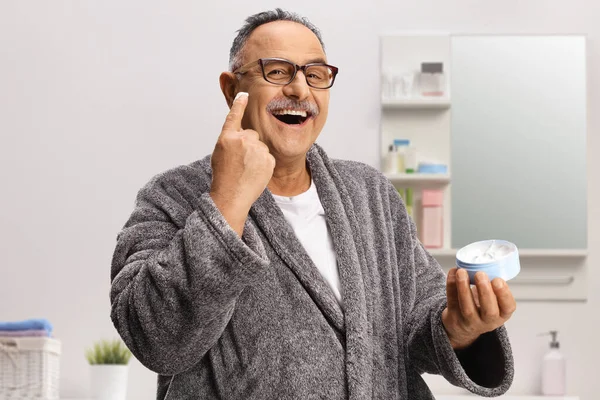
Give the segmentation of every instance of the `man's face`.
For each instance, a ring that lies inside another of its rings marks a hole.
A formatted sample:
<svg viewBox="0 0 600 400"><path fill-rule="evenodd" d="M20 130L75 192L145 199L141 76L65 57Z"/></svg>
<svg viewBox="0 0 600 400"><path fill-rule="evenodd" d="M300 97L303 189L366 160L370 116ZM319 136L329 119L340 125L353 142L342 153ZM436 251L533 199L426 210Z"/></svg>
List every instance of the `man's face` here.
<svg viewBox="0 0 600 400"><path fill-rule="evenodd" d="M238 91L249 92L249 101L242 122L242 128L257 130L261 140L269 147L271 153L278 161L289 160L299 157L303 157L319 135L325 123L328 113L329 89L316 89L308 86L303 72L299 70L292 82L285 86L269 83L263 78L260 65L258 65L239 77ZM244 48L242 65L264 58L282 58L299 65L315 62L327 62L325 54L319 41L312 31L300 24L287 21L279 21L261 25L250 36ZM292 124L284 122L294 118L285 118L278 114L283 114L282 107L289 109L285 104L294 104L288 100L311 103L318 111L317 115L312 115L298 125L302 118L295 120Z"/></svg>

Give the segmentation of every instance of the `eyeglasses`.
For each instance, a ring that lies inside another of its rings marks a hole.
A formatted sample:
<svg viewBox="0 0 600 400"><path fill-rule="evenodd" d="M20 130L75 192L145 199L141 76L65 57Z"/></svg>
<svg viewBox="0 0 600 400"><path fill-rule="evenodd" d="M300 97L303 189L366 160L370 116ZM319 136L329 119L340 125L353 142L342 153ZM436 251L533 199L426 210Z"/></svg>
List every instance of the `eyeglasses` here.
<svg viewBox="0 0 600 400"><path fill-rule="evenodd" d="M284 59L274 58L261 58L232 71L237 74L244 74L257 64L260 65L263 77L267 82L278 85L286 85L292 82L295 78L298 70L303 71L307 84L311 87L319 89L327 89L332 87L339 68L323 63L311 63L301 66Z"/></svg>

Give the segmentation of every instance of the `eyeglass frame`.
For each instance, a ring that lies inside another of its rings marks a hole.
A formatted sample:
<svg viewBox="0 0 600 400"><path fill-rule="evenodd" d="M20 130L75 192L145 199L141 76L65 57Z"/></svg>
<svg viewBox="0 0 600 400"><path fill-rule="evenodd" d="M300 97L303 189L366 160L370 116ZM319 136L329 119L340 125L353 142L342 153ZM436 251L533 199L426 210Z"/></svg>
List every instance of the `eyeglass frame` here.
<svg viewBox="0 0 600 400"><path fill-rule="evenodd" d="M284 86L293 82L299 70L301 70L305 76L305 80L308 86L315 89L329 89L333 86L336 77L339 71L339 68L322 62L309 63L301 66L289 60L281 58L261 58L257 60L244 65L234 70L233 73L242 75L246 73L256 64L260 65L262 74L264 80L271 84ZM265 75L264 66L264 61L279 61L286 62L294 66L294 72L290 79L287 83L277 83L269 81ZM312 66L325 66L331 69L332 73L332 79L330 85L326 87L317 87L312 85L308 80L305 69Z"/></svg>

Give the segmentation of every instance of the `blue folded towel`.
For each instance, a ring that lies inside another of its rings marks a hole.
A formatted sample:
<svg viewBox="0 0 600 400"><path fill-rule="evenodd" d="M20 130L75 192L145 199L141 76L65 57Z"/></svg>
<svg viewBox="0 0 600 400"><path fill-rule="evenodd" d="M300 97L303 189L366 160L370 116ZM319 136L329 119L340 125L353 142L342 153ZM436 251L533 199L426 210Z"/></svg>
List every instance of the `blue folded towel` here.
<svg viewBox="0 0 600 400"><path fill-rule="evenodd" d="M47 319L42 318L40 319L30 319L21 321L9 322L0 322L0 331L13 331L36 330L46 330L51 335L53 328L51 324Z"/></svg>

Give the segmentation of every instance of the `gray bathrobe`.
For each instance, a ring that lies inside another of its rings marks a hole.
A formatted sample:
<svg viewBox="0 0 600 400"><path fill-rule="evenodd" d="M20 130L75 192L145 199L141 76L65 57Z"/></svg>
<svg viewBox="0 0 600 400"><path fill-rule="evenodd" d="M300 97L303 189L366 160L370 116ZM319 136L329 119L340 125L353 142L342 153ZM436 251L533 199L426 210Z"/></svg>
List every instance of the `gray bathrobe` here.
<svg viewBox="0 0 600 400"><path fill-rule="evenodd" d="M403 399L417 400L434 398L420 375L424 372L443 375L448 381L483 396L498 396L508 389L513 379L513 360L505 327L483 335L467 349L457 353L452 349L440 318L446 305L445 276L437 261L422 247L397 191L378 170L358 162L329 159L316 143L307 153L307 163L324 208L337 257L343 296L343 309L291 229L267 188L252 207L241 238L231 229L209 196L211 177L210 156L186 166L177 167L154 177L138 194L135 209L117 239L111 270L112 322L139 362L158 373L158 399Z"/></svg>

